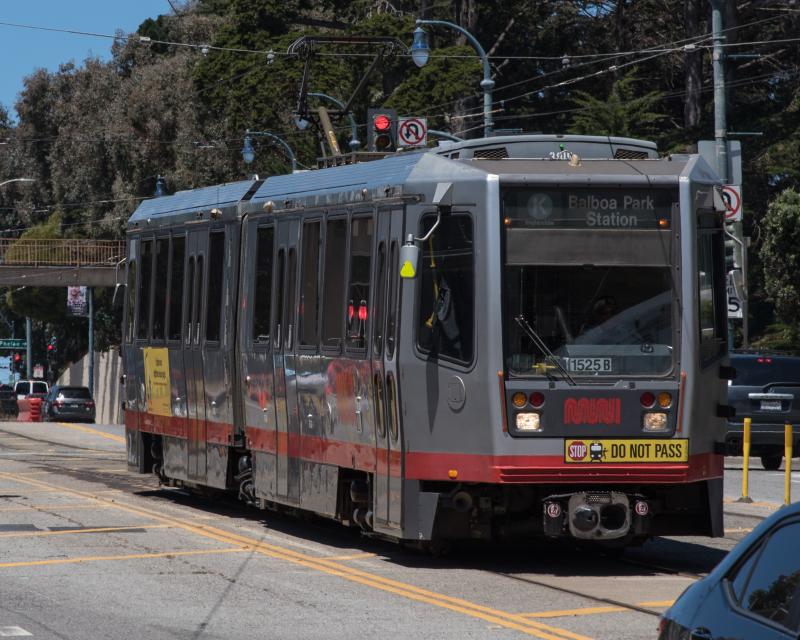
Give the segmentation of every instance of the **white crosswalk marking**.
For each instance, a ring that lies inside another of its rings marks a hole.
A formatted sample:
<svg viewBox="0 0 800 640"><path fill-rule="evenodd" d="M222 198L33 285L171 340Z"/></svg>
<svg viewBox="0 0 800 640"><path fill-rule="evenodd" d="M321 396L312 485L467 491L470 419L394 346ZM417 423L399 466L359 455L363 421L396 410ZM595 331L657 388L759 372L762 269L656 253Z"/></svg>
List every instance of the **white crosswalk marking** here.
<svg viewBox="0 0 800 640"><path fill-rule="evenodd" d="M8 626L4 627L0 627L0 636L5 637L13 637L32 636L33 634L18 626Z"/></svg>

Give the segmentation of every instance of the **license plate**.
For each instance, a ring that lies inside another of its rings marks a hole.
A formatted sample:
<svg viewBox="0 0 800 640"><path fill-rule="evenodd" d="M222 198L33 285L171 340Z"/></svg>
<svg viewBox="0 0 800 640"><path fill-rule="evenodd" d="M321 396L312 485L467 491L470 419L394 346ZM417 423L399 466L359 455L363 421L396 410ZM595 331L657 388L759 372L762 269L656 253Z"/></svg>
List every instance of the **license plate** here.
<svg viewBox="0 0 800 640"><path fill-rule="evenodd" d="M779 400L762 400L760 404L761 411L782 411L781 401Z"/></svg>
<svg viewBox="0 0 800 640"><path fill-rule="evenodd" d="M68 407L73 408L78 408L80 405L76 403L73 403L68 405L70 406Z"/></svg>
<svg viewBox="0 0 800 640"><path fill-rule="evenodd" d="M569 372L584 373L612 373L612 359L607 357L585 357L583 358L569 358L567 361L567 368Z"/></svg>
<svg viewBox="0 0 800 640"><path fill-rule="evenodd" d="M688 461L688 439L565 439L564 446L564 462L569 463L679 463Z"/></svg>

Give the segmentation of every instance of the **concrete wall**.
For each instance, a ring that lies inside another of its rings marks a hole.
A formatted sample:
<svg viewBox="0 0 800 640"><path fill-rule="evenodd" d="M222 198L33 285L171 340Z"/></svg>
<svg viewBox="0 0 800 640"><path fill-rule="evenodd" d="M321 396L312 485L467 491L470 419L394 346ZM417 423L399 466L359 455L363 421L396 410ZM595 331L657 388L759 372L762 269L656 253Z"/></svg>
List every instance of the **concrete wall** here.
<svg viewBox="0 0 800 640"><path fill-rule="evenodd" d="M93 393L96 405L96 422L106 424L123 424L121 405L123 398L119 382L119 378L122 372L122 363L118 350L114 349L105 352L94 352L94 388ZM58 380L56 384L83 386L88 386L88 378L89 358L88 354L83 359L71 365Z"/></svg>

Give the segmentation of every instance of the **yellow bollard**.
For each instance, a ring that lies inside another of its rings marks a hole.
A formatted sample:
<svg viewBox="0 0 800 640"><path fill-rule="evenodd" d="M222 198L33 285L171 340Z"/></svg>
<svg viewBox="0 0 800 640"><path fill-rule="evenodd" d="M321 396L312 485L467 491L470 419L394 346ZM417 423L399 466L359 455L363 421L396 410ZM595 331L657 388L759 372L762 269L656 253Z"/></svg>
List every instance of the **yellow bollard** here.
<svg viewBox="0 0 800 640"><path fill-rule="evenodd" d="M742 487L742 494L737 502L750 503L753 501L749 496L749 463L751 440L751 417L745 417L743 427L743 464Z"/></svg>
<svg viewBox="0 0 800 640"><path fill-rule="evenodd" d="M792 456L793 434L793 429L791 424L787 423L785 425L785 491L784 504L789 505L791 502L791 464Z"/></svg>

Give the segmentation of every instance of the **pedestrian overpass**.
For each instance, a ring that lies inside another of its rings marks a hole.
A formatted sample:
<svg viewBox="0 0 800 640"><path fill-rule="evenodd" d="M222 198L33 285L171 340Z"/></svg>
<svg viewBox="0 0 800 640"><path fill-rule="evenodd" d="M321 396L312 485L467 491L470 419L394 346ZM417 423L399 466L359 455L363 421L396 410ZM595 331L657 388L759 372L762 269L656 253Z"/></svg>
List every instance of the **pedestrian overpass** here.
<svg viewBox="0 0 800 640"><path fill-rule="evenodd" d="M125 242L119 240L70 239L0 239L0 286L70 286L113 287L124 279L124 274L121 268L125 254Z"/></svg>

